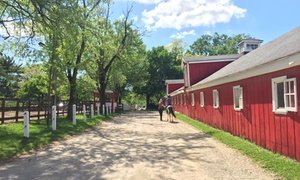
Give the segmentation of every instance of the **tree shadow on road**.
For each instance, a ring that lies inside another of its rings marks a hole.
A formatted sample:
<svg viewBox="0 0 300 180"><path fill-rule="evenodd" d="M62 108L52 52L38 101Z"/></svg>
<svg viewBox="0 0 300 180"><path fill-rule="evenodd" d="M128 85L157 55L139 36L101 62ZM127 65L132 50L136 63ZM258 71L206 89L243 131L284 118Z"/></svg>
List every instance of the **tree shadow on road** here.
<svg viewBox="0 0 300 180"><path fill-rule="evenodd" d="M22 159L20 163L10 163L6 166L0 167L0 179L13 177L18 178L31 179L39 177L41 179L58 179L71 178L80 179L103 179L108 174L116 173L119 168L131 169L140 164L146 164L151 168L160 168L154 176L161 178L168 177L166 173L164 176L164 170L172 168L173 173L185 170L189 167L192 173L194 167L182 166L183 161L203 162L210 163L205 157L203 152L210 151L213 147L198 142L203 141L210 136L202 133L186 132L178 132L164 131L163 127L167 124L158 122L156 116L140 113L130 113L111 121L107 122L100 128L95 128L83 135L52 145L48 151L44 151ZM144 131L135 128L135 123L141 126L146 126ZM131 123L132 128L124 127L122 123ZM157 128L157 131L148 131L147 128ZM142 119L132 122L132 117ZM175 125L166 123L171 126Z"/></svg>

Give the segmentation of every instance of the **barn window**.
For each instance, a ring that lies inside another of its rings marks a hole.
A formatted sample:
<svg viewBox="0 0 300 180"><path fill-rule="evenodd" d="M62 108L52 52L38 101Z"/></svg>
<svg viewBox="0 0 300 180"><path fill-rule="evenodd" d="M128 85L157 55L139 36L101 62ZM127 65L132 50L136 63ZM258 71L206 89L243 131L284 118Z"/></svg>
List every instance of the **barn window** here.
<svg viewBox="0 0 300 180"><path fill-rule="evenodd" d="M205 104L204 97L204 92L200 92L200 106L203 107L204 107L204 102Z"/></svg>
<svg viewBox="0 0 300 180"><path fill-rule="evenodd" d="M277 114L285 114L289 111L297 112L297 95L296 78L293 78L287 79L287 76L280 76L282 77L273 78L272 81L272 98L273 112Z"/></svg>
<svg viewBox="0 0 300 180"><path fill-rule="evenodd" d="M239 86L234 86L233 89L233 96L234 106L234 110L239 111L242 109L243 109L243 88Z"/></svg>
<svg viewBox="0 0 300 180"><path fill-rule="evenodd" d="M194 93L192 93L191 96L191 105L194 106L195 106L195 104Z"/></svg>
<svg viewBox="0 0 300 180"><path fill-rule="evenodd" d="M218 90L213 90L213 107L215 108L219 108L219 94Z"/></svg>

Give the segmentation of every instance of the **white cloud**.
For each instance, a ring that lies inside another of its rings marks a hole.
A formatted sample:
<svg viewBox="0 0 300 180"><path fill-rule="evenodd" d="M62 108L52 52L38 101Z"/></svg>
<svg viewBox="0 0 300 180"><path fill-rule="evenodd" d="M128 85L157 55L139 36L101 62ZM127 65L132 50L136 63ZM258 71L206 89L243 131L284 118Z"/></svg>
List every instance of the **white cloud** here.
<svg viewBox="0 0 300 180"><path fill-rule="evenodd" d="M203 34L210 35L214 34L210 31L204 31Z"/></svg>
<svg viewBox="0 0 300 180"><path fill-rule="evenodd" d="M131 1L142 4L157 4L163 1L164 0L131 0ZM117 1L130 2L127 0L115 0Z"/></svg>
<svg viewBox="0 0 300 180"><path fill-rule="evenodd" d="M238 18L244 17L247 10L239 7L235 5L229 0L166 0L162 1L158 0L154 8L150 10L143 10L143 21L147 29L151 30L161 28L173 28L179 30L183 28L203 26L212 26L218 23L228 23L233 17ZM146 2L148 0L135 0Z"/></svg>
<svg viewBox="0 0 300 180"><path fill-rule="evenodd" d="M164 0L132 0L138 3L145 4L157 4L163 1Z"/></svg>
<svg viewBox="0 0 300 180"><path fill-rule="evenodd" d="M176 34L173 34L169 37L171 38L178 39L182 39L186 36L191 35L196 35L195 31L194 30L190 30L190 31L177 32Z"/></svg>

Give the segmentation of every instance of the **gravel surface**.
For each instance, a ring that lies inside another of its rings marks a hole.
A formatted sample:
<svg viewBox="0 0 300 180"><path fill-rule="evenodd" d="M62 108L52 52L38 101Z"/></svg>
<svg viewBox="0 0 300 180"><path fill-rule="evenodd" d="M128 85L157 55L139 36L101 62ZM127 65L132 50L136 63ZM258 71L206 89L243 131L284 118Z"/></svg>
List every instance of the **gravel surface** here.
<svg viewBox="0 0 300 180"><path fill-rule="evenodd" d="M135 179L139 180L150 179L164 179L168 180L177 179L264 179L277 179L274 175L264 170L248 158L209 137L190 126L177 120L173 123L159 121L158 112L137 111L121 115L113 120L105 122L99 126L87 131L83 134L70 137L62 141L54 143L43 149L23 155L10 161L0 165L0 179L31 179L78 179L82 180L93 179Z"/></svg>

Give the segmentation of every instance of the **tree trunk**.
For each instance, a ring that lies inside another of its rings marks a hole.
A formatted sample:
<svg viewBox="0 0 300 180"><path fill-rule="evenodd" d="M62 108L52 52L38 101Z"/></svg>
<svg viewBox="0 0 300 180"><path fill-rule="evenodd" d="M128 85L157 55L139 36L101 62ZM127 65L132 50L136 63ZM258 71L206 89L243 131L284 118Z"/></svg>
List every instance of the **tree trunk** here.
<svg viewBox="0 0 300 180"><path fill-rule="evenodd" d="M69 97L69 101L68 108L67 117L71 122L72 120L73 111L72 113L73 108L73 105L76 104L76 74L78 73L74 73L72 77L69 81L70 86Z"/></svg>
<svg viewBox="0 0 300 180"><path fill-rule="evenodd" d="M107 84L106 81L106 73L102 70L98 71L102 73L99 73L99 79L98 79L100 87L98 87L98 91L100 96L100 103L101 111L103 111L103 107L105 107L104 110L105 108L104 112L101 113L106 114L107 114L105 104L106 106L106 96L105 92Z"/></svg>
<svg viewBox="0 0 300 180"><path fill-rule="evenodd" d="M146 94L146 107L148 108L149 107L150 99L150 94Z"/></svg>

